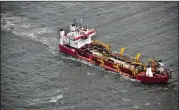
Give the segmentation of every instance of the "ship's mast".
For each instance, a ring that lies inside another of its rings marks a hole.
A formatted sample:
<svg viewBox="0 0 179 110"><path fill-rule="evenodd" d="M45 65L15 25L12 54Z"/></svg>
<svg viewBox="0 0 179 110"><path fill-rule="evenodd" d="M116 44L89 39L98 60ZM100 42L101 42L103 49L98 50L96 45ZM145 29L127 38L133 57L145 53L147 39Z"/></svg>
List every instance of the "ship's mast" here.
<svg viewBox="0 0 179 110"><path fill-rule="evenodd" d="M88 23L87 25L87 32L88 30Z"/></svg>
<svg viewBox="0 0 179 110"><path fill-rule="evenodd" d="M73 21L76 26L77 26L76 20L73 16L74 20Z"/></svg>
<svg viewBox="0 0 179 110"><path fill-rule="evenodd" d="M82 31L83 29L83 19L81 19Z"/></svg>

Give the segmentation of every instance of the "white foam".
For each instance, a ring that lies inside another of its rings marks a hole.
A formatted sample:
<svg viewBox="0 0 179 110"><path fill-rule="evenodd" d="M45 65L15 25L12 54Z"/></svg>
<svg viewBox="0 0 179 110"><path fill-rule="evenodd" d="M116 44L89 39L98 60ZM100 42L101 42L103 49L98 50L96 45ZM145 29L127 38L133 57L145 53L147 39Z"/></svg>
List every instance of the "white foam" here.
<svg viewBox="0 0 179 110"><path fill-rule="evenodd" d="M46 102L42 102L38 97L37 99L35 99L31 101L28 100L27 103L30 105L35 105L40 103L44 103Z"/></svg>
<svg viewBox="0 0 179 110"><path fill-rule="evenodd" d="M147 106L149 106L151 104L147 102L147 103L144 104Z"/></svg>
<svg viewBox="0 0 179 110"><path fill-rule="evenodd" d="M51 94L53 95L60 92L60 90L58 90L53 93Z"/></svg>
<svg viewBox="0 0 179 110"><path fill-rule="evenodd" d="M21 27L25 28L29 28L30 26L30 24L22 24Z"/></svg>
<svg viewBox="0 0 179 110"><path fill-rule="evenodd" d="M136 105L133 107L131 108L140 108Z"/></svg>
<svg viewBox="0 0 179 110"><path fill-rule="evenodd" d="M94 73L87 72L87 73L89 76L94 75L96 74Z"/></svg>
<svg viewBox="0 0 179 110"><path fill-rule="evenodd" d="M124 93L129 91L125 90L119 90L119 91Z"/></svg>
<svg viewBox="0 0 179 110"><path fill-rule="evenodd" d="M62 58L71 60L80 62L84 64L86 64L90 66L95 66L93 64L84 60L81 60L76 58L70 57L66 57L62 56Z"/></svg>
<svg viewBox="0 0 179 110"><path fill-rule="evenodd" d="M53 29L52 29L48 27L43 27L45 28L41 28L35 31L37 32L34 33L40 34L49 33L53 33L54 32Z"/></svg>
<svg viewBox="0 0 179 110"><path fill-rule="evenodd" d="M39 23L39 25L37 24L30 24L27 18L24 17L12 16L14 14L10 13L1 13L2 18L1 19L2 25L1 23L1 28L4 30L12 32L13 34L19 36L28 37L33 40L38 41L46 45L51 49L53 54L55 54L54 50L56 49L57 40L56 37L54 39L52 36L48 36L44 34L50 33L54 33L54 31L51 27L47 27L47 26L42 28L42 26L41 28Z"/></svg>
<svg viewBox="0 0 179 110"><path fill-rule="evenodd" d="M122 79L129 80L132 82L139 82L137 83L141 82L135 79L133 79L127 76L122 75L120 75L124 78Z"/></svg>
<svg viewBox="0 0 179 110"><path fill-rule="evenodd" d="M123 98L121 99L126 102L131 101L129 99Z"/></svg>
<svg viewBox="0 0 179 110"><path fill-rule="evenodd" d="M55 97L51 97L53 98L48 102L55 103L60 99L63 98L63 95L59 95Z"/></svg>
<svg viewBox="0 0 179 110"><path fill-rule="evenodd" d="M75 6L77 4L71 3L66 3L68 2L64 3L66 2L62 3L59 4L61 4L68 8L71 7Z"/></svg>
<svg viewBox="0 0 179 110"><path fill-rule="evenodd" d="M14 30L15 27L28 28L30 27L30 25L26 23L23 22L27 19L26 18L18 17L12 16L14 17L8 17L10 16L3 14L5 15L1 14L2 15L1 22L4 24L1 24L2 29L7 30L7 31L11 30L12 27Z"/></svg>

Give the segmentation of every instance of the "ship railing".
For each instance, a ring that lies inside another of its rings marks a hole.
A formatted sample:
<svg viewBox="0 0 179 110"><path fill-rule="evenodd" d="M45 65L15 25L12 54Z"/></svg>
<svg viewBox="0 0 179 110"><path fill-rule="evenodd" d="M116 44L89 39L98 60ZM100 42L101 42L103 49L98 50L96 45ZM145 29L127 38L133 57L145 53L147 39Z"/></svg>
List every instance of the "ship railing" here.
<svg viewBox="0 0 179 110"><path fill-rule="evenodd" d="M133 61L134 63L135 60L136 59L128 54L123 54L123 56L131 61Z"/></svg>
<svg viewBox="0 0 179 110"><path fill-rule="evenodd" d="M128 54L123 54L123 56L119 56L116 58L124 61L130 64L136 64L137 65L144 66L146 65L141 62L137 62L134 57L133 57Z"/></svg>

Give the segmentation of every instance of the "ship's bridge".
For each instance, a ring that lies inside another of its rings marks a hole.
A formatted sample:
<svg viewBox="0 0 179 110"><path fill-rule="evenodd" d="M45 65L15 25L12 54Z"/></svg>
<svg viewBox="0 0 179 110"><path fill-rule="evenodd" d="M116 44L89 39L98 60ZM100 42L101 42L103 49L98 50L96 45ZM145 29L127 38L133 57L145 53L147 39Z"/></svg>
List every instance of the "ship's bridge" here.
<svg viewBox="0 0 179 110"><path fill-rule="evenodd" d="M70 37L69 41L69 45L75 48L80 48L84 46L86 44L90 44L91 42L91 38L95 33L95 31L93 30L86 29L86 31L84 30L76 30L78 31L68 33L69 39Z"/></svg>

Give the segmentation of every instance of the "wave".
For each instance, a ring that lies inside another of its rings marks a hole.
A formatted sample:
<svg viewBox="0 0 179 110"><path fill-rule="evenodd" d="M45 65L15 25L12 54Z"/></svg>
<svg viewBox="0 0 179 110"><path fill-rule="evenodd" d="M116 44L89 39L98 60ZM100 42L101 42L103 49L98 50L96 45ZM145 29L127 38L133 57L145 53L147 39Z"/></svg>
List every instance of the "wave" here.
<svg viewBox="0 0 179 110"><path fill-rule="evenodd" d="M49 94L50 93L42 93L42 96L39 98L34 99L25 101L30 105L35 105L33 106L41 104L46 104L50 102L51 103L56 103L58 100L63 98L63 95L62 94L58 95L60 94L58 93L62 91L58 90L54 92Z"/></svg>
<svg viewBox="0 0 179 110"><path fill-rule="evenodd" d="M122 101L127 102L131 100L124 98L123 99L122 97Z"/></svg>
<svg viewBox="0 0 179 110"><path fill-rule="evenodd" d="M42 43L48 46L53 52L57 47L57 40L55 36L54 37L50 34L52 34L56 31L50 27L49 27L46 25L42 27L41 24L38 24L30 23L30 20L28 18L24 17L17 16L13 16L13 14L9 13L1 13L1 29L8 31L14 34L15 35L23 37L27 37L35 41L41 42Z"/></svg>
<svg viewBox="0 0 179 110"><path fill-rule="evenodd" d="M55 97L52 97L50 101L48 102L55 103L60 99L63 98L63 95L59 95Z"/></svg>

